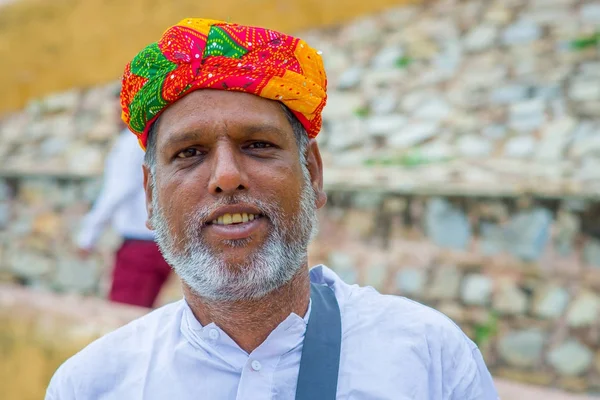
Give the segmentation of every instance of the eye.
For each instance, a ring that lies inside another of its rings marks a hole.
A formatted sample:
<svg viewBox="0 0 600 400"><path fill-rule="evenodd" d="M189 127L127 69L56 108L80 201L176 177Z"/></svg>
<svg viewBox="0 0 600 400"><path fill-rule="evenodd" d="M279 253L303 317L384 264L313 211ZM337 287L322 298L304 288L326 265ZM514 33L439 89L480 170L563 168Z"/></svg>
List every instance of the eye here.
<svg viewBox="0 0 600 400"><path fill-rule="evenodd" d="M253 149L262 149L275 147L271 144L266 142L254 142L249 145L248 148Z"/></svg>
<svg viewBox="0 0 600 400"><path fill-rule="evenodd" d="M202 152L200 150L193 148L188 148L180 152L175 156L178 158L188 158L196 156L202 155Z"/></svg>

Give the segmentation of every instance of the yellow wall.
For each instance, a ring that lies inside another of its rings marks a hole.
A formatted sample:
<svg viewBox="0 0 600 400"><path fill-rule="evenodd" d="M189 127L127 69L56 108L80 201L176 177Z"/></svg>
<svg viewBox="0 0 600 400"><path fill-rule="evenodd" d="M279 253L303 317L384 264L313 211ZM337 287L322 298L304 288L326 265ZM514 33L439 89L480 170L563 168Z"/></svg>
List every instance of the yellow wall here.
<svg viewBox="0 0 600 400"><path fill-rule="evenodd" d="M267 26L290 33L306 28L341 22L356 16L380 10L386 7L406 3L412 0L292 0L178 0L172 1L138 0L22 0L0 9L0 112L21 107L31 98L73 87L93 85L116 79L121 74L125 63L145 45L156 40L167 27L186 17L192 16L224 19L235 22Z"/></svg>

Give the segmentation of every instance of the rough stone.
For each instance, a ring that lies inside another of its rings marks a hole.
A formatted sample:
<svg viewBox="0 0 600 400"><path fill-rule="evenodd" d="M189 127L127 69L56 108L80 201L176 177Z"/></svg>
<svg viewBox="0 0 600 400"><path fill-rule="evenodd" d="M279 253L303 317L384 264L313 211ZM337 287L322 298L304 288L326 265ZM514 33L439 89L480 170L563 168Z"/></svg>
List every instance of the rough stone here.
<svg viewBox="0 0 600 400"><path fill-rule="evenodd" d="M465 277L463 283L461 290L461 298L464 303L468 305L486 306L490 301L493 285L491 278L480 274L472 274Z"/></svg>
<svg viewBox="0 0 600 400"><path fill-rule="evenodd" d="M397 273L396 280L396 287L401 295L412 297L418 297L423 294L427 278L426 271L422 268L404 268Z"/></svg>
<svg viewBox="0 0 600 400"><path fill-rule="evenodd" d="M338 274L342 280L348 284L353 284L357 283L358 276L357 275L357 271L355 267L355 261L349 254L342 252L337 251L329 252L328 259L328 266L334 270Z"/></svg>
<svg viewBox="0 0 600 400"><path fill-rule="evenodd" d="M535 21L529 20L519 20L512 25L506 28L502 35L503 43L507 45L514 45L527 43L538 39L542 36L542 31L539 25Z"/></svg>
<svg viewBox="0 0 600 400"><path fill-rule="evenodd" d="M382 49L377 54L373 59L372 65L376 68L385 68L394 67L397 61L403 57L404 53L403 49L396 45L394 46L389 46Z"/></svg>
<svg viewBox="0 0 600 400"><path fill-rule="evenodd" d="M597 153L600 149L600 137L596 134L598 126L588 121L579 124L573 135L573 141L569 152L571 157L576 158L581 158L587 155Z"/></svg>
<svg viewBox="0 0 600 400"><path fill-rule="evenodd" d="M549 352L547 356L548 363L560 374L564 376L577 376L582 374L589 370L593 361L593 354L588 347L573 339L569 339Z"/></svg>
<svg viewBox="0 0 600 400"><path fill-rule="evenodd" d="M11 271L16 275L22 278L31 280L32 279L38 279L50 273L54 270L55 266L54 260L44 256L38 255L28 252L18 251L16 249L7 253L5 257L6 264L10 266Z"/></svg>
<svg viewBox="0 0 600 400"><path fill-rule="evenodd" d="M375 263L377 264L369 265L366 269L366 278L365 285L374 287L379 290L381 290L385 282L387 275L387 266L382 263Z"/></svg>
<svg viewBox="0 0 600 400"><path fill-rule="evenodd" d="M401 106L402 110L406 112L411 114L415 112L422 106L433 99L441 97L441 94L438 92L426 90L427 91L416 91L408 93L403 96L401 100Z"/></svg>
<svg viewBox="0 0 600 400"><path fill-rule="evenodd" d="M466 314L465 309L458 304L453 302L443 302L436 307L436 309L454 321L458 323L463 322L466 318Z"/></svg>
<svg viewBox="0 0 600 400"><path fill-rule="evenodd" d="M353 197L352 202L353 206L359 209L370 210L374 210L379 209L382 203L382 195L379 193L361 192L363 193L358 193Z"/></svg>
<svg viewBox="0 0 600 400"><path fill-rule="evenodd" d="M327 144L329 149L335 152L350 149L354 147L358 147L364 142L364 135L361 134L363 129L364 123L363 121L357 118L346 118L345 120L341 120L331 125L331 130L327 133L329 133Z"/></svg>
<svg viewBox="0 0 600 400"><path fill-rule="evenodd" d="M547 244L550 238L550 231L552 220L552 215L547 209L541 208L534 208L534 209L519 212L513 216L507 227L507 244L506 248L515 256L525 261L533 261L539 259Z"/></svg>
<svg viewBox="0 0 600 400"><path fill-rule="evenodd" d="M5 229L9 222L11 214L11 209L9 203L7 202L0 201L0 230Z"/></svg>
<svg viewBox="0 0 600 400"><path fill-rule="evenodd" d="M485 255L491 256L500 253L505 250L505 233L504 228L495 223L481 222L480 225L480 240L481 252Z"/></svg>
<svg viewBox="0 0 600 400"><path fill-rule="evenodd" d="M600 240L595 239L591 238L587 238L583 251L583 255L585 262L591 266L596 267L600 267Z"/></svg>
<svg viewBox="0 0 600 400"><path fill-rule="evenodd" d="M503 25L509 22L512 18L512 11L510 7L502 3L493 3L485 13L484 16L484 20L497 25Z"/></svg>
<svg viewBox="0 0 600 400"><path fill-rule="evenodd" d="M568 311L566 319L568 324L573 328L587 327L590 326L596 322L600 316L600 297L594 293L586 291L578 294L571 304Z"/></svg>
<svg viewBox="0 0 600 400"><path fill-rule="evenodd" d="M464 43L465 47L468 51L480 51L485 50L491 47L494 43L498 35L498 29L496 26L489 24L484 24L473 28L468 32L464 39Z"/></svg>
<svg viewBox="0 0 600 400"><path fill-rule="evenodd" d="M478 135L462 135L458 140L456 144L457 149L459 153L463 156L468 157L485 157L490 155L494 148L491 142L482 137Z"/></svg>
<svg viewBox="0 0 600 400"><path fill-rule="evenodd" d="M541 25L549 25L553 26L555 22L564 19L565 14L571 11L564 7L558 6L550 6L550 5L546 8L541 8L533 10L525 15L524 17L532 20Z"/></svg>
<svg viewBox="0 0 600 400"><path fill-rule="evenodd" d="M24 113L19 114L13 114L6 117L0 120L0 135L5 143L14 143L19 141L23 139L23 134L27 128L30 122L28 116Z"/></svg>
<svg viewBox="0 0 600 400"><path fill-rule="evenodd" d="M430 162L434 162L446 160L451 158L455 155L454 146L446 142L442 141L434 141L421 145L418 150L419 153L422 158Z"/></svg>
<svg viewBox="0 0 600 400"><path fill-rule="evenodd" d="M502 65L490 66L485 66L477 65L465 70L465 73L461 76L462 82L466 87L473 89L491 88L496 83L504 80L508 74L508 70L506 66Z"/></svg>
<svg viewBox="0 0 600 400"><path fill-rule="evenodd" d="M513 129L520 132L530 132L539 128L542 126L545 120L545 113L546 105L544 101L540 99L535 99L513 104L510 107L510 111L509 126Z"/></svg>
<svg viewBox="0 0 600 400"><path fill-rule="evenodd" d="M596 24L600 24L600 4L592 3L594 2L582 5L580 11L581 19L585 22L587 22Z"/></svg>
<svg viewBox="0 0 600 400"><path fill-rule="evenodd" d="M590 81L590 79L581 79L573 82L571 84L568 91L568 94L571 99L577 101L589 101L600 100L600 81Z"/></svg>
<svg viewBox="0 0 600 400"><path fill-rule="evenodd" d="M471 239L471 228L467 216L459 209L455 207L445 199L439 198L433 198L428 203L425 218L425 226L428 237L437 245L442 247L456 249L466 249Z"/></svg>
<svg viewBox="0 0 600 400"><path fill-rule="evenodd" d="M530 87L525 85L506 85L493 90L491 94L490 99L493 104L497 104L501 105L524 101L528 96L530 92Z"/></svg>
<svg viewBox="0 0 600 400"><path fill-rule="evenodd" d="M500 357L511 366L522 368L533 368L541 361L542 351L547 339L547 334L537 329L536 328L511 332L499 339L498 350Z"/></svg>
<svg viewBox="0 0 600 400"><path fill-rule="evenodd" d="M98 268L99 264L93 260L87 260L83 261L76 259L64 259L57 262L56 271L53 282L53 286L63 291L82 293L94 293L98 284L99 272Z"/></svg>
<svg viewBox="0 0 600 400"><path fill-rule="evenodd" d="M548 319L555 319L561 316L568 304L570 296L564 288L555 286L548 286L541 288L537 291L533 301L533 313L538 317Z"/></svg>
<svg viewBox="0 0 600 400"><path fill-rule="evenodd" d="M511 315L523 315L526 313L528 305L528 299L525 293L518 286L514 281L508 280L503 280L498 283L498 289L493 298L493 308L502 314Z"/></svg>
<svg viewBox="0 0 600 400"><path fill-rule="evenodd" d="M420 11L418 7L403 5L402 6L389 9L384 13L382 15L383 20L392 28L395 28L399 26L403 26L416 17L419 12Z"/></svg>
<svg viewBox="0 0 600 400"><path fill-rule="evenodd" d="M533 88L533 98L539 98L545 100L553 100L558 98L562 99L563 94L562 88L557 84L553 83L551 84L535 86Z"/></svg>
<svg viewBox="0 0 600 400"><path fill-rule="evenodd" d="M365 129L368 134L378 136L382 135L384 136L393 135L398 132L407 125L408 121L407 118L399 114L394 114L390 115L372 117L368 118L365 122Z"/></svg>
<svg viewBox="0 0 600 400"><path fill-rule="evenodd" d="M49 237L51 237L62 231L62 224L61 217L57 213L47 212L36 216L34 220L32 229L34 233L37 233Z"/></svg>
<svg viewBox="0 0 600 400"><path fill-rule="evenodd" d="M391 113L396 109L398 101L396 93L391 91L380 94L370 101L370 108L373 113L377 115L383 115Z"/></svg>
<svg viewBox="0 0 600 400"><path fill-rule="evenodd" d="M452 110L449 104L445 100L441 99L433 99L418 107L414 114L414 117L429 121L438 121L446 119L450 114Z"/></svg>
<svg viewBox="0 0 600 400"><path fill-rule="evenodd" d="M579 217L575 214L561 208L558 213L555 224L556 234L554 238L554 242L556 250L561 256L570 256L573 252L576 238L580 230L581 225Z"/></svg>
<svg viewBox="0 0 600 400"><path fill-rule="evenodd" d="M376 219L373 217L372 212L368 210L352 208L345 212L343 219L345 228L355 233L364 238L369 237L373 234L373 230L375 226Z"/></svg>
<svg viewBox="0 0 600 400"><path fill-rule="evenodd" d="M357 87L360 83L362 77L364 73L364 69L359 66L353 66L348 69L341 74L338 80L337 88L340 90L344 90L353 89Z"/></svg>
<svg viewBox="0 0 600 400"><path fill-rule="evenodd" d="M493 125L486 126L482 131L482 135L487 138L496 140L505 138L507 134L508 130L508 128L504 125L497 124L493 124Z"/></svg>
<svg viewBox="0 0 600 400"><path fill-rule="evenodd" d="M432 300L447 300L454 299L458 296L460 287L461 275L458 269L454 266L442 266L435 270L433 274L433 279L431 284L427 291L427 297Z"/></svg>
<svg viewBox="0 0 600 400"><path fill-rule="evenodd" d="M536 156L538 159L551 161L558 160L563 158L563 153L571 137L570 135L573 131L576 125L575 119L570 118L566 118L554 121L546 126L542 133L543 136L536 151Z"/></svg>
<svg viewBox="0 0 600 400"><path fill-rule="evenodd" d="M362 95L354 93L338 92L333 91L328 94L327 105L323 111L323 119L336 120L347 118L353 115L353 113L363 105Z"/></svg>
<svg viewBox="0 0 600 400"><path fill-rule="evenodd" d="M399 149L408 148L412 147L426 140L435 136L438 132L439 127L437 123L433 122L418 122L407 125L407 126L388 138L388 143L391 147Z"/></svg>
<svg viewBox="0 0 600 400"><path fill-rule="evenodd" d="M76 90L73 90L65 92L51 95L44 99L42 106L45 112L50 113L55 113L75 109L78 104L80 100L80 93Z"/></svg>
<svg viewBox="0 0 600 400"><path fill-rule="evenodd" d="M98 175L103 170L104 162L104 156L102 151L98 148L90 146L71 146L68 151L66 160L67 164L67 169L77 174L86 175Z"/></svg>
<svg viewBox="0 0 600 400"><path fill-rule="evenodd" d="M351 64L348 56L341 51L333 50L335 51L331 51L324 55L323 59L324 65L327 71L336 72L340 72L346 70Z"/></svg>

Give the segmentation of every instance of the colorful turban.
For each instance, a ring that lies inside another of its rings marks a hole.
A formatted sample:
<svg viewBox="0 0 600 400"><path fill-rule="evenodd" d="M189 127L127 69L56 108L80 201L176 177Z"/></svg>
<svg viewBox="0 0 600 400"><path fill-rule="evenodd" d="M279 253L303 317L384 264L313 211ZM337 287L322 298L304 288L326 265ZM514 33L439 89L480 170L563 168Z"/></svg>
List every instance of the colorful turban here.
<svg viewBox="0 0 600 400"><path fill-rule="evenodd" d="M132 132L138 136L141 146L145 149L149 127L167 107L192 91L200 89L211 89L241 91L283 103L291 110L307 130L309 137L314 138L319 132L322 124L321 113L326 101L326 77L320 53L306 44L303 40L263 28L243 26L215 20L199 19L185 19L166 31L158 42L151 44L141 51L126 67L122 80L121 98L122 118Z"/></svg>

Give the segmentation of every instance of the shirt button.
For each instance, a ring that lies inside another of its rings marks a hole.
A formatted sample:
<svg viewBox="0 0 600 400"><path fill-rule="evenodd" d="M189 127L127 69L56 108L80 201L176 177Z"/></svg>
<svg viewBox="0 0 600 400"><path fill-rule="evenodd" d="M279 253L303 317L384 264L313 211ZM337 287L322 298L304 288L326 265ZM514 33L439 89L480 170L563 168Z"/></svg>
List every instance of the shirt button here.
<svg viewBox="0 0 600 400"><path fill-rule="evenodd" d="M219 337L219 332L215 329L211 329L209 332L209 338L215 340Z"/></svg>
<svg viewBox="0 0 600 400"><path fill-rule="evenodd" d="M259 361L255 360L251 362L251 368L255 371L260 371L262 367L261 363Z"/></svg>

